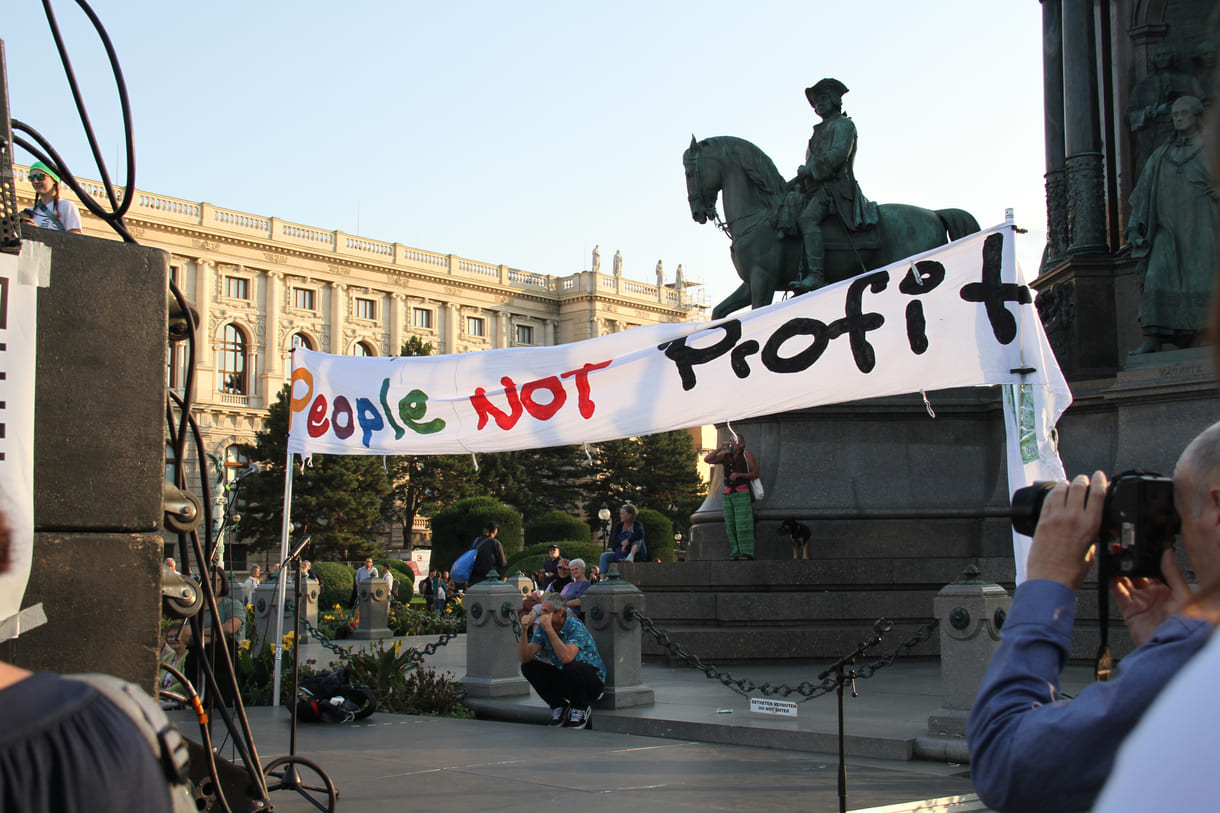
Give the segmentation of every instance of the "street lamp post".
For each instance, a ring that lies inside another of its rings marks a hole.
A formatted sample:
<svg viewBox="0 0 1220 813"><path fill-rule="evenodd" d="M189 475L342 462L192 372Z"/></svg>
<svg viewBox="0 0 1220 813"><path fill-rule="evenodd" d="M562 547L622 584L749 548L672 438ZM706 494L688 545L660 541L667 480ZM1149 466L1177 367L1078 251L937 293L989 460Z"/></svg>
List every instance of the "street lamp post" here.
<svg viewBox="0 0 1220 813"><path fill-rule="evenodd" d="M602 525L603 551L608 550L608 541L611 512L605 503L599 510L597 515Z"/></svg>

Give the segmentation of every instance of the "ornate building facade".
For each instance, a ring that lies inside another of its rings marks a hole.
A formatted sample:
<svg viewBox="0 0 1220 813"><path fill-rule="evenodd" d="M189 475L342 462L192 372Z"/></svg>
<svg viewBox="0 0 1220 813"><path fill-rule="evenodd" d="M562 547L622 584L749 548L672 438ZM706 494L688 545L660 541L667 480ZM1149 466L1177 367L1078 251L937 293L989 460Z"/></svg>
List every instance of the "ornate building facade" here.
<svg viewBox="0 0 1220 813"><path fill-rule="evenodd" d="M672 283L647 283L585 269L566 276L552 276L363 237L135 189L125 220L137 242L169 252L172 278L199 315L193 400L196 417L218 482L247 464L237 447L253 442L271 404L288 379L291 349L297 345L335 354L371 356L395 355L411 335L431 343L436 353L456 353L508 347L546 346L597 337L639 325L702 320L706 308L681 275ZM183 342L168 348L167 386L182 393L186 348ZM116 233L81 206L84 234L105 239L119 239ZM34 195L25 166L15 166L19 209L32 204ZM106 199L101 183L80 179L81 186L101 203Z"/></svg>

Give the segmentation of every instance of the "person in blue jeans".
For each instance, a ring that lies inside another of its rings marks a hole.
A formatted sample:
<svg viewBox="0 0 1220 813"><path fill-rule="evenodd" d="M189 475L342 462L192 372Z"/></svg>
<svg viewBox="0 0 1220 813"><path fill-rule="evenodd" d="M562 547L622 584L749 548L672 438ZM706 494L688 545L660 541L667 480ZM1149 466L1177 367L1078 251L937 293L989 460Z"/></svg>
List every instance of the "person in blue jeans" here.
<svg viewBox="0 0 1220 813"><path fill-rule="evenodd" d="M625 504L619 508L620 521L613 526L611 533L611 548L600 556L599 567L602 574L606 573L610 563L622 561L633 562L637 560L643 561L647 560L644 525L637 518L638 510L633 504Z"/></svg>

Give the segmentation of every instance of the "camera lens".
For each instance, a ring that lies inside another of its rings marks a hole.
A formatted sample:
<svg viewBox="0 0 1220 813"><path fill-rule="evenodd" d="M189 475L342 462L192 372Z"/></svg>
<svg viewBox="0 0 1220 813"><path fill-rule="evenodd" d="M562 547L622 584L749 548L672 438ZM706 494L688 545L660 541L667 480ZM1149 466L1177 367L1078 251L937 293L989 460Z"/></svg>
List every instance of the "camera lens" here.
<svg viewBox="0 0 1220 813"><path fill-rule="evenodd" d="M1031 485L1018 489L1012 495L1011 515L1013 528L1016 532L1026 536L1033 536L1037 525L1043 503L1047 495L1057 484L1053 481L1038 481Z"/></svg>

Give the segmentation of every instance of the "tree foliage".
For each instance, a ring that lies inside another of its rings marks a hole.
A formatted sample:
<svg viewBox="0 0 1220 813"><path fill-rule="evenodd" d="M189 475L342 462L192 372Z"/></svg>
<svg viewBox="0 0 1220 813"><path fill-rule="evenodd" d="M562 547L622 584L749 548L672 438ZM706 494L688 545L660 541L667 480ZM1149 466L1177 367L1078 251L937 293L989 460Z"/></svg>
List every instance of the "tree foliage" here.
<svg viewBox="0 0 1220 813"><path fill-rule="evenodd" d="M589 480L591 473L581 446L562 446L528 450L482 454L478 456L479 468L477 475L480 494L492 497L518 509L527 521L551 510L577 511L586 494L583 487Z"/></svg>
<svg viewBox="0 0 1220 813"><path fill-rule="evenodd" d="M473 463L468 457L457 455L406 455L386 458L390 487L382 501L381 509L387 523L396 523L401 530L404 549L413 550L412 530L417 517L431 515L445 506L478 493ZM432 355L433 345L412 334L402 346L399 355L414 357Z"/></svg>
<svg viewBox="0 0 1220 813"><path fill-rule="evenodd" d="M595 481L590 487L584 509L594 527L598 529L597 512L604 505L611 510L613 524L618 520L617 508L625 503L656 510L669 519L675 529L688 536L691 517L703 501L707 488L696 468L696 451L692 436L683 429L659 434L598 443L594 455Z"/></svg>
<svg viewBox="0 0 1220 813"><path fill-rule="evenodd" d="M310 465L293 472L291 519L295 529L294 538L311 535L311 557L321 560L359 559L379 552L379 540L385 531L381 511L382 499L390 488L380 458L367 456L313 455ZM284 387L271 407L264 428L257 434L255 446L243 448L250 459L259 463L261 471L246 478L241 486L237 535L256 549L276 548L280 541L289 419L289 388Z"/></svg>

